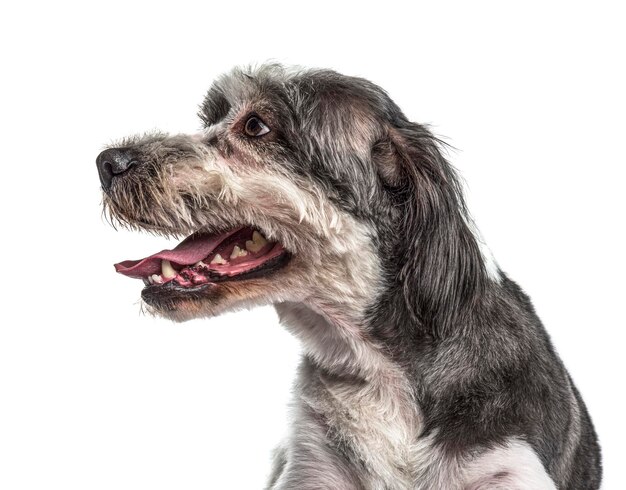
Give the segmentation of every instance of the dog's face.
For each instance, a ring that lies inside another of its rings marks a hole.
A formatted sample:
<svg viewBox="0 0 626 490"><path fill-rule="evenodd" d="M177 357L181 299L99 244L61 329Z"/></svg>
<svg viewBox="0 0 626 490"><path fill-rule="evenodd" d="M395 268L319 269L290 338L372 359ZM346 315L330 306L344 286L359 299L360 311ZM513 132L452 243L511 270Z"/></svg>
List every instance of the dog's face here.
<svg viewBox="0 0 626 490"><path fill-rule="evenodd" d="M381 273L369 208L377 207L376 219L381 221L379 201L384 198L384 181L373 160L374 145L385 131L383 122L350 79L331 72L287 73L278 66L267 66L253 72L236 71L218 81L209 91L200 111L205 128L199 135L155 135L129 138L100 154L97 161L104 192L104 204L112 219L123 224L172 236L190 236L173 250L160 252L139 261L126 261L116 265L118 272L145 281L142 297L150 311L178 320L218 314L230 308L266 303L303 302L325 311L350 305L354 313L363 312L377 294ZM372 84L366 84L370 97L379 96Z"/></svg>

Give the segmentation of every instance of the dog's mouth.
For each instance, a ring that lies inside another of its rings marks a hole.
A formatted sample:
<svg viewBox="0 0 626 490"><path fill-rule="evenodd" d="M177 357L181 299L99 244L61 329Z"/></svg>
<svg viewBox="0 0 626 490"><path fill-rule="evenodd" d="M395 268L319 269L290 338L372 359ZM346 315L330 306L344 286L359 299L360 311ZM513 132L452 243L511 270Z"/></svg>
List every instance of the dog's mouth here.
<svg viewBox="0 0 626 490"><path fill-rule="evenodd" d="M188 237L172 250L165 250L139 260L129 260L115 264L116 271L126 276L143 280L148 289L153 290L170 289L178 292L189 291L197 291L215 283L262 277L286 265L291 255L280 243L267 240L260 231L250 227L242 227L216 234L198 232Z"/></svg>

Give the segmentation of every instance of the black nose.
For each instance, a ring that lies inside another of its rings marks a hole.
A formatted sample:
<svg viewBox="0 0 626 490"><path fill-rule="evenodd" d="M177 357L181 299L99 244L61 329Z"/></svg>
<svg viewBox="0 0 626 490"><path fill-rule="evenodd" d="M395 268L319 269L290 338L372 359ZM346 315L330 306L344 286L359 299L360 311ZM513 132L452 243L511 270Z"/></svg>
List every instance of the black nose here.
<svg viewBox="0 0 626 490"><path fill-rule="evenodd" d="M105 191L110 189L113 181L114 177L124 173L131 167L137 163L128 149L122 148L112 148L103 151L97 157L96 162L102 187Z"/></svg>

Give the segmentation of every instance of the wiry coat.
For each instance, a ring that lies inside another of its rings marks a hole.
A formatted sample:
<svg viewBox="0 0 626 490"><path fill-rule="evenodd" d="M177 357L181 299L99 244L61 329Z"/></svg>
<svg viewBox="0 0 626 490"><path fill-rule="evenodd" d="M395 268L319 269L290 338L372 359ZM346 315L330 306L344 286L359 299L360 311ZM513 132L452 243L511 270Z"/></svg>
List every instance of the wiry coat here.
<svg viewBox="0 0 626 490"><path fill-rule="evenodd" d="M467 213L456 173L443 156L441 143L423 126L409 121L383 90L368 81L325 70L289 71L277 65L237 70L215 82L200 110L206 128L199 135L154 135L127 139L118 144L140 163L105 194L105 205L113 218L130 226L173 235L251 225L282 244L293 255L288 265L268 276L187 292L142 294L149 311L177 320L214 315L240 306L274 303L283 324L301 339L304 353L297 379L290 436L278 450L268 488L278 489L594 489L600 487L600 454L594 430L582 400L556 353L526 294L496 266ZM265 139L245 139L240 128L251 114L259 115L272 129Z"/></svg>

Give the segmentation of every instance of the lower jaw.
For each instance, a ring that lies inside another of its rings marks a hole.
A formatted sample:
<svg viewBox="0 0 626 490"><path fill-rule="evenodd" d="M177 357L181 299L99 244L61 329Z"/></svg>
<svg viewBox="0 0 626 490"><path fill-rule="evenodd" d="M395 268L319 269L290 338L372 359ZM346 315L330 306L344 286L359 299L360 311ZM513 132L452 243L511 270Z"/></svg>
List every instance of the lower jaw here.
<svg viewBox="0 0 626 490"><path fill-rule="evenodd" d="M215 300L219 299L222 290L227 289L221 286L233 283L241 283L248 280L271 278L273 274L287 265L291 258L290 253L286 252L265 263L259 268L230 277L222 276L212 277L208 283L191 286L182 286L175 281L171 281L164 284L145 285L141 293L141 297L150 307L158 309L174 310L181 304ZM241 287L245 287L242 283Z"/></svg>

